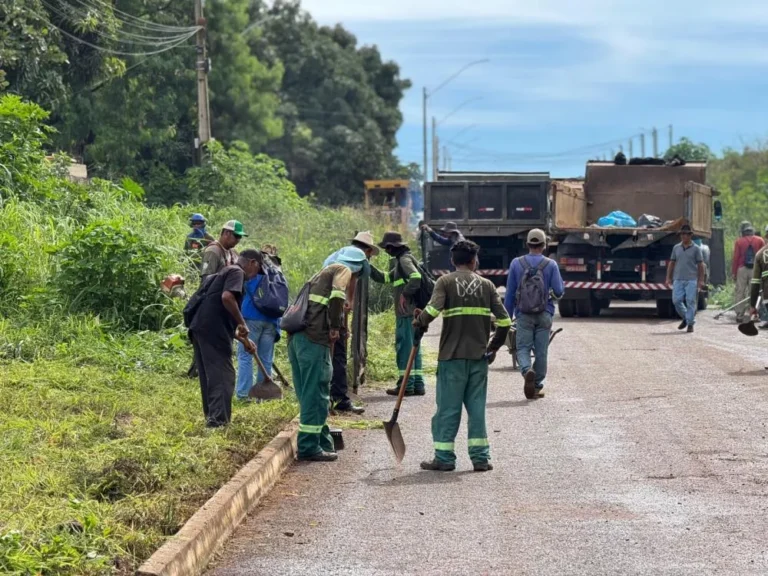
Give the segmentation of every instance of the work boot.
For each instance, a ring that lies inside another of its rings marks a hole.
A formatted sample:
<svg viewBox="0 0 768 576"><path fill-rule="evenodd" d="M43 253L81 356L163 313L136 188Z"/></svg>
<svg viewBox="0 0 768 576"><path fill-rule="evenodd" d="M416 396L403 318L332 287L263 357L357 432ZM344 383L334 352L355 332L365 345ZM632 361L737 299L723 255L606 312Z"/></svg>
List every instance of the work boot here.
<svg viewBox="0 0 768 576"><path fill-rule="evenodd" d="M678 326L677 330L682 330L688 327L687 321L685 320L683 320Z"/></svg>
<svg viewBox="0 0 768 576"><path fill-rule="evenodd" d="M418 396L424 396L426 393L425 388L424 386L418 387L418 386L414 388L414 392L413 395Z"/></svg>
<svg viewBox="0 0 768 576"><path fill-rule="evenodd" d="M364 407L355 406L350 402L348 403L342 403L334 406L333 411L343 413L349 413L357 415L362 415L365 411Z"/></svg>
<svg viewBox="0 0 768 576"><path fill-rule="evenodd" d="M423 461L420 465L421 469L431 471L435 471L446 472L455 470L455 463L447 463L434 459L431 461Z"/></svg>
<svg viewBox="0 0 768 576"><path fill-rule="evenodd" d="M493 465L489 462L473 462L473 470L476 472L484 472L493 470Z"/></svg>
<svg viewBox="0 0 768 576"><path fill-rule="evenodd" d="M533 399L538 399L543 398L545 397L545 393L543 389L543 388L539 389L536 389L534 393Z"/></svg>
<svg viewBox="0 0 768 576"><path fill-rule="evenodd" d="M524 374L524 394L527 399L533 399L535 396L535 380L536 376L535 372L531 368Z"/></svg>
<svg viewBox="0 0 768 576"><path fill-rule="evenodd" d="M396 387L386 390L387 395L396 396L400 393L400 387L396 385ZM405 396L424 395L424 390L419 395L414 389L408 390L406 387Z"/></svg>
<svg viewBox="0 0 768 576"><path fill-rule="evenodd" d="M329 452L322 451L315 454L308 456L298 456L298 461L315 462L332 462L338 460L338 454Z"/></svg>
<svg viewBox="0 0 768 576"><path fill-rule="evenodd" d="M687 327L687 333L693 333L694 331L694 327L695 326L691 325Z"/></svg>

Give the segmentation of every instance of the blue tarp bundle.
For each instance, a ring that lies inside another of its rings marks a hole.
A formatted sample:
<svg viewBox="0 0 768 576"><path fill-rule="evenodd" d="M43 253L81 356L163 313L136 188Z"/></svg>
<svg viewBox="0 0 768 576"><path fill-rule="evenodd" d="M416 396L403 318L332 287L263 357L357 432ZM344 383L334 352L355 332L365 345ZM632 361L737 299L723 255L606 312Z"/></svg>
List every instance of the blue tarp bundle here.
<svg viewBox="0 0 768 576"><path fill-rule="evenodd" d="M600 218L596 224L601 227L633 228L637 226L637 222L629 215L621 211L614 211L608 215Z"/></svg>

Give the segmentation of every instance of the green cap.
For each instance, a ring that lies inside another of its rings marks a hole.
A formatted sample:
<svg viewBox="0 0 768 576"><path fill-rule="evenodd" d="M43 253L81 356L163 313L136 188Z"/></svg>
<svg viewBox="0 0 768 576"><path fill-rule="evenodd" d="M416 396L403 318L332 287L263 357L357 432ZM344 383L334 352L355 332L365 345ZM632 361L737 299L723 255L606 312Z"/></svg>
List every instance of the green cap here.
<svg viewBox="0 0 768 576"><path fill-rule="evenodd" d="M223 230L228 230L233 232L237 236L243 237L247 237L249 235L244 232L242 222L235 220L230 220L223 226Z"/></svg>

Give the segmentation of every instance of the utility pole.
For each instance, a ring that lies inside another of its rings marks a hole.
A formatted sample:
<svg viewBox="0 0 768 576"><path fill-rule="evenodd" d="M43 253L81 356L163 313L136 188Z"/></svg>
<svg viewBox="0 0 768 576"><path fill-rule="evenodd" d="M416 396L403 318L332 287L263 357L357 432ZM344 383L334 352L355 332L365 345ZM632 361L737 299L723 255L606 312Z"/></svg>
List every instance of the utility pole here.
<svg viewBox="0 0 768 576"><path fill-rule="evenodd" d="M673 126L671 123L668 127L669 135L669 149L670 147L671 149L674 144L673 131Z"/></svg>
<svg viewBox="0 0 768 576"><path fill-rule="evenodd" d="M642 158L646 158L645 139L645 133L641 133L640 136L641 156Z"/></svg>
<svg viewBox="0 0 768 576"><path fill-rule="evenodd" d="M658 131L655 127L652 129L653 149L653 154L654 158L658 158L659 157L658 152Z"/></svg>
<svg viewBox="0 0 768 576"><path fill-rule="evenodd" d="M208 89L208 80L209 64L206 45L206 21L204 17L204 0L195 0L195 24L200 27L196 35L196 51L197 55L196 66L198 93L198 139L196 148L200 151L211 139L210 111Z"/></svg>
<svg viewBox="0 0 768 576"><path fill-rule="evenodd" d="M423 178L425 182L428 177L428 169L427 148L428 150L427 141L427 102L428 96L426 87L423 88Z"/></svg>
<svg viewBox="0 0 768 576"><path fill-rule="evenodd" d="M633 138L631 138L630 137L628 145L629 144L628 150L629 154L629 159L632 159L633 155Z"/></svg>
<svg viewBox="0 0 768 576"><path fill-rule="evenodd" d="M438 141L436 131L436 120L434 116L432 118L432 165L433 181L437 181L438 163L439 158Z"/></svg>

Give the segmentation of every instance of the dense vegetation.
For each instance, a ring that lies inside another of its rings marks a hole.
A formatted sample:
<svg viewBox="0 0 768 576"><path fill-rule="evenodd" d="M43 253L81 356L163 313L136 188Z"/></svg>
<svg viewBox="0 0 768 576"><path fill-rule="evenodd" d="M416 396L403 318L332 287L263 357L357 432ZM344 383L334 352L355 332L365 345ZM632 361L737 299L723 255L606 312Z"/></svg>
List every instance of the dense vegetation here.
<svg viewBox="0 0 768 576"><path fill-rule="evenodd" d="M85 185L66 179L67 157L46 158L47 143L57 135L44 124L44 110L15 96L0 97L0 301L0 399L5 415L0 421L0 574L129 574L245 461L252 457L297 410L291 394L283 403L236 406L232 425L224 431L210 431L203 426L197 382L184 378L191 354L180 320L181 301L166 297L158 286L167 273L183 273L194 290L196 275L182 249L190 212L203 211L214 228L230 218L241 218L251 235L245 247L269 242L279 246L290 285L296 291L328 254L345 243L354 231L370 227L363 214L347 208L330 211L299 197L282 164L264 155L253 156L240 145L211 147L211 162L183 174L183 185L205 204L152 208L143 203L143 187L127 177L118 183L96 179ZM391 313L373 318L371 378L395 378ZM288 374L285 350L280 345L277 360Z"/></svg>
<svg viewBox="0 0 768 576"><path fill-rule="evenodd" d="M142 184L151 204L202 200L187 185L186 173L195 160L196 112L195 52L192 38L184 39L184 28L192 25L192 4L159 0L0 0L0 87L38 103L52 112L51 123L58 130L53 137L54 147L84 159L93 175L113 180L127 176ZM301 197L313 192L323 203L359 203L363 180L403 173L392 153L402 117L398 107L409 82L400 78L397 64L383 60L376 46L358 46L355 37L341 27L321 27L294 1L230 0L206 4L211 65L210 79L213 136L227 147L236 141L253 153L265 152L283 161ZM176 46L156 56L150 53Z"/></svg>

